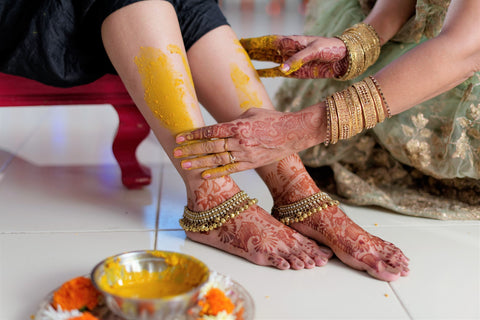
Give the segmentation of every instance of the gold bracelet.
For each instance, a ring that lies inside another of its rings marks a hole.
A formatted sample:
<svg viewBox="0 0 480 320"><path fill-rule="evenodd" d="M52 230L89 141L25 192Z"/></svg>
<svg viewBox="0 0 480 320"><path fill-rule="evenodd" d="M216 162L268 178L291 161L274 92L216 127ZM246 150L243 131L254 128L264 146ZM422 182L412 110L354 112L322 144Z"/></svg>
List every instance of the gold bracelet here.
<svg viewBox="0 0 480 320"><path fill-rule="evenodd" d="M330 130L331 134L330 139L330 143L333 144L337 143L339 138L339 124L337 111L334 99L330 96L331 97L327 97L328 105L330 109L330 113L329 111L330 117Z"/></svg>
<svg viewBox="0 0 480 320"><path fill-rule="evenodd" d="M391 118L392 117L390 109L388 104L385 98L382 90L377 80L372 76L370 76L371 81L372 80L375 85L377 89L380 94L384 106L387 113L386 117L389 118Z"/></svg>
<svg viewBox="0 0 480 320"><path fill-rule="evenodd" d="M362 81L352 84L356 90L359 97L360 102L361 102L364 119L365 128L368 129L373 128L377 123L377 117L374 103L367 86L364 81Z"/></svg>
<svg viewBox="0 0 480 320"><path fill-rule="evenodd" d="M339 36L336 37L343 41L347 50L349 64L345 73L345 74L335 79L344 81L355 78L365 72L369 67L375 63L379 56L381 48L380 41L378 35L372 26L364 23L359 23L347 29Z"/></svg>
<svg viewBox="0 0 480 320"><path fill-rule="evenodd" d="M363 121L361 111L361 105L360 107L357 96L357 104L355 104L354 99L353 95L352 97L351 87L350 87L346 89L345 88L344 93L346 102L352 122L353 128L352 136L357 134L361 132L363 129ZM356 92L353 93L356 95Z"/></svg>
<svg viewBox="0 0 480 320"><path fill-rule="evenodd" d="M348 56L348 60L349 64L348 65L347 71L343 76L336 78L343 81L352 79L363 73L364 65L364 52L362 47L360 43L356 41L356 39L349 34L343 34L337 38L343 41L346 47Z"/></svg>
<svg viewBox="0 0 480 320"><path fill-rule="evenodd" d="M324 103L325 103L326 113L326 120L327 124L326 127L326 135L324 143L325 146L328 146L331 140L331 122L330 113L330 109L327 98Z"/></svg>
<svg viewBox="0 0 480 320"><path fill-rule="evenodd" d="M349 111L344 94L337 92L333 94L333 99L335 100L335 104L337 108L338 119L339 135L339 139L347 139L355 134L353 134L352 118Z"/></svg>
<svg viewBox="0 0 480 320"><path fill-rule="evenodd" d="M377 124L385 120L385 114L384 105L380 93L373 77L368 77L363 80L355 83L346 89L340 92L336 92L330 96L327 97L325 101L327 121L327 135L325 145L329 143L334 144L341 140L347 139L361 132L365 129L373 128Z"/></svg>
<svg viewBox="0 0 480 320"><path fill-rule="evenodd" d="M185 231L200 232L206 232L218 228L231 219L235 218L242 212L248 209L253 204L257 203L257 199L251 199L244 191L240 191L230 198L217 206L205 211L196 212L192 211L185 207L184 211L183 218L179 220L180 225Z"/></svg>
<svg viewBox="0 0 480 320"><path fill-rule="evenodd" d="M371 25L363 23L357 28L357 32L362 39L367 39L367 41L362 41L362 44L364 52L365 60L365 64L367 68L375 63L378 58L380 54L381 49L379 36L375 30Z"/></svg>
<svg viewBox="0 0 480 320"><path fill-rule="evenodd" d="M280 206L274 206L272 209L272 216L281 222L287 225L296 222L301 222L312 215L333 206L338 206L339 202L336 200L332 200L327 194L323 192L319 192L311 196L298 201L288 205Z"/></svg>
<svg viewBox="0 0 480 320"><path fill-rule="evenodd" d="M364 80L367 85L369 89L374 102L377 115L377 122L380 123L384 121L385 117L383 105L381 97L374 83L370 77L366 77Z"/></svg>

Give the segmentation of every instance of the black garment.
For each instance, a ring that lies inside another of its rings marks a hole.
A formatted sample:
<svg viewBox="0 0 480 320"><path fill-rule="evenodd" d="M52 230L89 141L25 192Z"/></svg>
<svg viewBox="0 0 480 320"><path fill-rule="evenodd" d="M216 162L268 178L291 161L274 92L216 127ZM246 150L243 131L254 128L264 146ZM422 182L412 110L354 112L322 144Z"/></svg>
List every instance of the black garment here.
<svg viewBox="0 0 480 320"><path fill-rule="evenodd" d="M116 73L106 54L101 38L101 25L105 18L118 9L141 0L2 0L0 4L0 72L26 77L52 86L67 87L89 83L108 73ZM185 46L187 50L207 32L227 23L215 0L167 0L175 7Z"/></svg>

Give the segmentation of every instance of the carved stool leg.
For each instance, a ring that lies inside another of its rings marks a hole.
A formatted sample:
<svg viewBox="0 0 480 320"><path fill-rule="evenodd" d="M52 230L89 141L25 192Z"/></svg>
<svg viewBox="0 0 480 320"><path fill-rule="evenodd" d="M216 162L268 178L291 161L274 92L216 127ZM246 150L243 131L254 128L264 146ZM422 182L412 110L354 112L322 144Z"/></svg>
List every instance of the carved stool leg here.
<svg viewBox="0 0 480 320"><path fill-rule="evenodd" d="M136 149L144 139L148 136L150 129L143 117L135 105L130 104L126 105L113 105L119 117L119 126L112 147L113 153L121 169L122 179L123 185L129 189L133 189L140 188L151 183L151 172L149 168L144 166L139 163L136 157Z"/></svg>

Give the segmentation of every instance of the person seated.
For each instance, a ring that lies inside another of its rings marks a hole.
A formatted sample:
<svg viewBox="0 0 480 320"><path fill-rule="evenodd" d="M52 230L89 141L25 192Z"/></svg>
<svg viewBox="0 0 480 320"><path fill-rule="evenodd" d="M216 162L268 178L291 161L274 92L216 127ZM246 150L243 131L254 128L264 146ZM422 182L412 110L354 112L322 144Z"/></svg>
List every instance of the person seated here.
<svg viewBox="0 0 480 320"><path fill-rule="evenodd" d="M174 138L180 133L205 126L199 107L200 103L220 122L236 119L247 110L265 110L273 113L274 107L247 54L213 0L119 1L108 5L92 0L89 6L66 1L64 6L55 6L53 1L45 1L33 10L18 3L18 10L29 10L33 18L27 23L22 20L7 27L12 31L24 23L30 25L26 29L38 28L35 33L20 33L17 43L28 43L30 47L16 46L11 59L4 59L6 68L0 71L30 77L49 84L67 86L91 81L108 72L117 72L129 93L185 183L187 199L183 217L180 222L188 238L244 258L254 263L284 269L302 269L325 265L333 252L328 248L319 246L316 241L331 248L340 259L351 267L366 271L377 279L391 281L408 274L408 260L398 247L368 233L348 218L335 201L319 189L304 167L298 155L288 154L258 168L257 172L269 188L274 201L273 217L237 186L234 180L221 169L208 179L202 175L202 170L189 165L189 161L180 161ZM227 160L234 165L239 161L231 151L231 140L216 140L223 151L209 160L219 164ZM65 16L70 18L61 20L64 25L52 29L52 17ZM287 226L286 217L291 217L294 223ZM39 54L31 56L32 46ZM256 133L262 135L262 127ZM28 59L35 63L24 63Z"/></svg>

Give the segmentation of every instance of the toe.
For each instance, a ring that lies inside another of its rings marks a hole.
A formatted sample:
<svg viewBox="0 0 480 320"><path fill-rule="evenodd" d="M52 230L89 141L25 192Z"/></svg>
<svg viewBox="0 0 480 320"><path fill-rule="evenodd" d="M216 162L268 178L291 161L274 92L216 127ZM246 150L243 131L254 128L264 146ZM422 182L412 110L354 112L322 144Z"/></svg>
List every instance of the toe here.
<svg viewBox="0 0 480 320"><path fill-rule="evenodd" d="M304 268L309 269L314 268L316 265L313 259L306 253L302 253L298 255L298 258L303 261L304 265Z"/></svg>
<svg viewBox="0 0 480 320"><path fill-rule="evenodd" d="M290 263L291 268L295 270L305 269L305 263L300 259L293 255L292 255L287 258L287 259Z"/></svg>
<svg viewBox="0 0 480 320"><path fill-rule="evenodd" d="M281 270L285 270L290 268L290 263L285 259L280 256L273 254L269 254L267 257L269 264L276 268Z"/></svg>

